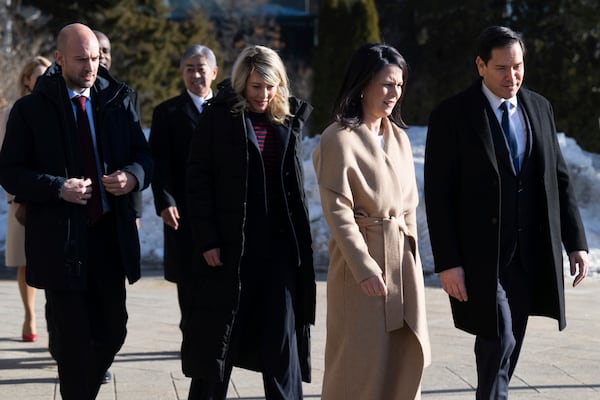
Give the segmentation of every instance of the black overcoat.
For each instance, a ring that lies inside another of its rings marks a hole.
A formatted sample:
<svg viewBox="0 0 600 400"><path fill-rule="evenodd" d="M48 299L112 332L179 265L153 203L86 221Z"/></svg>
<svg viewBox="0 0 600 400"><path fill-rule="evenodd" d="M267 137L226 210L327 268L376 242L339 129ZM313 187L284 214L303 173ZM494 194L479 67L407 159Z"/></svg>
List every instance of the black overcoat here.
<svg viewBox="0 0 600 400"><path fill-rule="evenodd" d="M190 327L182 326L184 333L184 343L182 347L183 372L189 376L215 380L223 377L223 370L229 344L231 329L239 305L240 285L240 263L244 248L244 229L247 212L246 205L248 178L249 138L245 113L232 113L231 109L235 100L224 86L220 85L219 94L209 102L203 111L198 129L192 139L188 169L188 203L194 243L194 259L199 276L199 287L194 292L194 312L200 315L197 326ZM290 223L293 229L299 257L297 271L297 294L295 310L297 340L303 380L310 381L310 336L309 325L314 323L315 315L316 289L312 255L310 228L303 185L303 173L301 152L303 124L311 109L310 105L292 97L290 104L293 116L277 128L288 139L281 174ZM210 267L205 263L202 252L220 247L223 266L218 268ZM193 341L186 343L186 328Z"/></svg>
<svg viewBox="0 0 600 400"><path fill-rule="evenodd" d="M180 215L178 231L166 225L163 226L164 236L164 277L171 282L178 282L178 275L186 268L190 268L192 257L192 249L191 232L187 210L186 191L186 177L187 163L192 135L197 128L200 114L189 95L185 89L180 95L167 100L154 108L149 141L155 164L155 169L152 181L152 188L156 213L159 217L161 211L171 206L176 206Z"/></svg>
<svg viewBox="0 0 600 400"><path fill-rule="evenodd" d="M38 81L32 93L19 99L12 108L7 125L5 140L0 155L0 182L5 189L27 205L25 248L27 261L27 283L33 287L57 290L86 288L87 282L87 220L85 206L65 202L59 198L60 189L68 178L84 176L82 159L80 155L74 113L60 68L54 63ZM117 170L127 171L137 178L138 185L134 190L140 191L149 185L153 166L149 148L141 128L131 97L132 90L125 84L115 79L101 66L91 91L96 135L103 161L102 174L109 174ZM116 234L121 256L120 261L131 284L140 278L140 247L131 195L117 196L106 193L116 224Z"/></svg>
<svg viewBox="0 0 600 400"><path fill-rule="evenodd" d="M427 218L436 272L458 266L463 266L469 300L462 303L451 298L452 311L456 327L474 334L496 337L498 330L496 291L499 269L499 243L501 212L500 176L486 107L491 108L481 89L482 84L480 79L467 90L443 102L431 113L425 153L424 186ZM534 259L537 265L531 266L533 303L529 313L557 319L561 331L566 325L565 314L563 269L561 241L567 252L587 249L585 235L568 170L560 151L551 105L544 97L522 87L517 96L530 123L533 160L537 160L537 170L543 172L536 178L534 190L540 202L538 212L541 216L537 230Z"/></svg>

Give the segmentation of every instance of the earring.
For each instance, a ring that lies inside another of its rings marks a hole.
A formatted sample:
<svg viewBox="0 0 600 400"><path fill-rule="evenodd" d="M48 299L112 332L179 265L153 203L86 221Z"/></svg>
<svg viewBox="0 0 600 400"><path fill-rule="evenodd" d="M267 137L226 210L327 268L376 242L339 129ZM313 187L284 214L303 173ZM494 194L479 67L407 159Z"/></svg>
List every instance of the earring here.
<svg viewBox="0 0 600 400"><path fill-rule="evenodd" d="M363 99L364 98L364 94L362 93L361 92L360 98Z"/></svg>

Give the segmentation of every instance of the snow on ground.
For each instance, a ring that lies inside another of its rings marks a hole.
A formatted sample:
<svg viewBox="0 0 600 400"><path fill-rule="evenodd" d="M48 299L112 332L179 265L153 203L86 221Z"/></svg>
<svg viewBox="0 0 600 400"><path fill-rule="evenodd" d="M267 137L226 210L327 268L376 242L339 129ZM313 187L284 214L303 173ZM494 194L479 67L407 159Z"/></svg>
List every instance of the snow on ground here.
<svg viewBox="0 0 600 400"><path fill-rule="evenodd" d="M567 137L561 133L558 138L564 157L569 165L590 249L590 274L600 276L600 200L600 155L587 152L581 149L572 138ZM322 215L317 187L311 157L312 152L319 140L319 136L305 140L304 145L305 190L309 199L309 210L312 226L316 266L326 265L328 257L327 252L327 243L329 232ZM433 259L430 248L425 212L423 188L423 178L424 156L427 127L415 126L408 130L414 157L416 177L420 195L420 202L417 212L417 217L419 236L419 247L424 270L427 274L433 272ZM568 271L568 260L564 257L566 270Z"/></svg>
<svg viewBox="0 0 600 400"><path fill-rule="evenodd" d="M565 158L570 168L590 248L590 274L600 276L600 201L600 155L587 152L581 149L572 138L559 133L559 141ZM314 245L315 264L319 270L325 270L328 262L327 244L329 236L329 231L323 218L311 155L319 140L319 136L312 138L305 138L304 146L305 189L307 193ZM412 146L421 201L418 210L419 247L425 273L433 273L433 260L429 243L423 200L423 171L425 142L427 127L414 126L407 130ZM143 194L144 210L140 230L140 238L143 264L159 266L163 258L162 238L162 224L154 209L152 193L148 188ZM4 251L4 234L6 223L6 202L0 200L0 253ZM564 264L568 272L568 263Z"/></svg>

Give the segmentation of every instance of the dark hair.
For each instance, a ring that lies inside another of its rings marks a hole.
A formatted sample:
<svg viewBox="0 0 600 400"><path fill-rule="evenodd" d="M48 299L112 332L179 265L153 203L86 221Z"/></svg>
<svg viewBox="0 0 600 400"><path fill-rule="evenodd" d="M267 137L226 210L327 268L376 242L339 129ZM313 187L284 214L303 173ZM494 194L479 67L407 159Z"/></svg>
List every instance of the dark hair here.
<svg viewBox="0 0 600 400"><path fill-rule="evenodd" d="M482 31L478 39L477 43L476 56L480 57L486 65L491 58L492 49L510 46L516 42L520 44L524 56L525 54L525 46L521 35L507 27L499 26L490 26Z"/></svg>
<svg viewBox="0 0 600 400"><path fill-rule="evenodd" d="M403 89L407 82L408 70L408 65L400 53L393 47L383 44L366 44L358 49L353 55L349 64L341 87L334 104L334 119L345 127L355 128L362 122L363 114L361 99L361 93L375 75L386 65L396 65L402 70L403 80ZM407 128L401 116L401 107L404 96L404 89L389 118L402 128Z"/></svg>

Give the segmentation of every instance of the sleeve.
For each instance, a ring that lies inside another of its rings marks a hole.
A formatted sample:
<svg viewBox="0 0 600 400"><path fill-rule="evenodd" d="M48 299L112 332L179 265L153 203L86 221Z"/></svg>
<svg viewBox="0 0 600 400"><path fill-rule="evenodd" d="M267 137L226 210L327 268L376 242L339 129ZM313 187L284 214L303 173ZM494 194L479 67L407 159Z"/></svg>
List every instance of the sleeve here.
<svg viewBox="0 0 600 400"><path fill-rule="evenodd" d="M171 158L170 151L171 147L169 143L168 111L164 105L159 105L154 109L149 138L149 142L152 154L155 164L155 170L152 181L152 188L156 213L158 215L165 209L171 206L176 206L176 202L173 194L173 185L170 172Z"/></svg>
<svg viewBox="0 0 600 400"><path fill-rule="evenodd" d="M131 162L120 169L135 176L138 184L135 190L141 191L147 188L150 184L152 177L154 167L154 163L151 155L149 146L140 124L138 116L131 101L130 100L126 109L129 114L127 132L130 136L129 142L130 146Z"/></svg>
<svg viewBox="0 0 600 400"><path fill-rule="evenodd" d="M552 141L556 162L556 169L559 199L561 235L564 247L567 253L578 250L589 251L584 228L577 203L575 192L569 172L568 166L563 157L557 137L552 108L548 102L548 111L551 125Z"/></svg>
<svg viewBox="0 0 600 400"><path fill-rule="evenodd" d="M213 122L214 118L210 108L206 108L201 115L198 127L191 140L187 172L187 189L188 211L194 243L202 252L211 249L221 247L217 228L215 196L215 177L213 172L215 165L215 152L213 148L214 137L217 133Z"/></svg>
<svg viewBox="0 0 600 400"><path fill-rule="evenodd" d="M370 277L381 274L381 268L371 256L366 242L355 220L354 211L354 204L350 174L355 173L349 160L347 148L342 152L343 144L336 140L335 135L328 135L326 131L322 136L319 144L313 154L313 160L318 181L322 206L324 215L331 232L333 240L339 248L346 263L350 269L354 278L358 283Z"/></svg>
<svg viewBox="0 0 600 400"><path fill-rule="evenodd" d="M449 114L438 109L433 111L430 117L426 142L424 169L424 190L427 220L432 251L435 263L435 271L438 272L462 265L459 248L458 236L457 206L456 202L458 197L456 191L459 186L457 182L458 166L456 140L451 128L454 124L444 117Z"/></svg>
<svg viewBox="0 0 600 400"><path fill-rule="evenodd" d="M0 150L4 141L4 139L6 130L7 116L8 118L9 108L7 108L9 107L3 108L2 99L0 99ZM14 200L14 196L11 194L5 191L6 199L8 203L12 202Z"/></svg>
<svg viewBox="0 0 600 400"><path fill-rule="evenodd" d="M65 177L35 171L31 166L34 165L32 152L35 147L34 129L32 124L37 122L28 115L25 108L37 107L41 105L33 103L31 98L27 95L29 103L24 104L24 98L20 99L11 110L6 126L6 132L0 153L0 183L6 191L13 194L23 202L46 203L57 203L61 202L59 195L61 189L66 179Z"/></svg>

